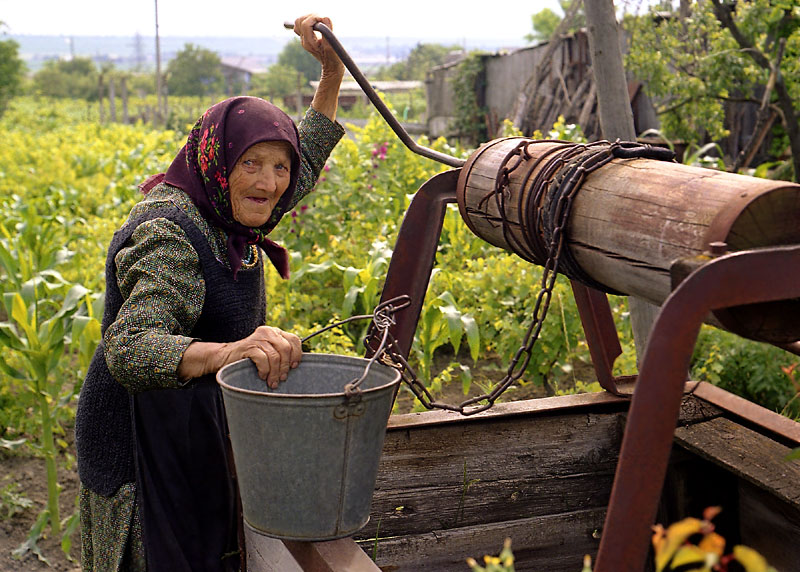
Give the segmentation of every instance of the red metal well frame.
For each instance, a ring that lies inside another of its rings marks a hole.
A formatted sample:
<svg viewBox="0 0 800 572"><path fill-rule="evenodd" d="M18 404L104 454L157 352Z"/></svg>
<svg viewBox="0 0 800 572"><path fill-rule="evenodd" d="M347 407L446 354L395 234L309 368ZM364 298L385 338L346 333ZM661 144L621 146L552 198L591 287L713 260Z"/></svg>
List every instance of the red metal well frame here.
<svg viewBox="0 0 800 572"><path fill-rule="evenodd" d="M654 325L643 357L630 409L594 572L638 572L643 569L648 553L651 530L664 481L690 360L700 328L709 311L747 304L800 298L800 245L744 251L721 256L701 266L684 279L665 301ZM412 305L396 315L396 322L390 329L405 357L409 354L433 266L447 204L456 201L456 186L459 169L439 173L422 185L412 201L401 226L382 295L382 302L404 294L411 296ZM618 393L612 366L622 351L606 295L573 280L572 286L598 381L609 392ZM757 414L750 421L760 423Z"/></svg>

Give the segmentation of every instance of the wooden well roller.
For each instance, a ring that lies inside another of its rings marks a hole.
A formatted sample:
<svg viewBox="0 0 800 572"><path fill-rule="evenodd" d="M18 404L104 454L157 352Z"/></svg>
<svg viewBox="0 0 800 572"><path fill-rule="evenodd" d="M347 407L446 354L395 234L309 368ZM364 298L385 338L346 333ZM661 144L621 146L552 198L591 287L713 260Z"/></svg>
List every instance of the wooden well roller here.
<svg viewBox="0 0 800 572"><path fill-rule="evenodd" d="M761 179L652 159L616 159L587 176L574 200L566 229L566 245L583 273L609 290L635 296L660 305L672 291L675 265L691 259L696 264L709 256L709 243L725 242L728 252L800 243L800 184ZM514 244L525 243L522 227L526 218L517 205L529 208L533 195L531 182L546 161L534 168L531 177L525 179L525 173L539 157L564 143L532 141L527 150L530 156L526 163L510 173L504 200L505 231L498 221L501 217L496 201L485 198L494 193L496 180L506 157L525 139L507 138L488 142L473 154L462 169L458 182L457 196L460 213L468 226L479 238L541 264L545 261L517 251ZM737 307L713 313L714 317L726 328L744 337L775 343L788 343L800 340L800 300Z"/></svg>

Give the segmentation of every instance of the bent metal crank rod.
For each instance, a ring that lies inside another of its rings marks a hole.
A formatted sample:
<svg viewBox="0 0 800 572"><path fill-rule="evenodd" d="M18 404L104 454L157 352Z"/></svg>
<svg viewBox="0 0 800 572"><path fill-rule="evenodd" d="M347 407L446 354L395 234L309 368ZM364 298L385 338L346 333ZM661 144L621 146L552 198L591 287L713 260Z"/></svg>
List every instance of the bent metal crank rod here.
<svg viewBox="0 0 800 572"><path fill-rule="evenodd" d="M331 29L321 22L317 22L312 28L318 32L327 40L347 69L383 118L403 143L413 152L452 167L462 167L466 161L418 144L413 140L378 95L368 80L363 74L333 33ZM286 21L283 26L288 29L294 29L294 24Z"/></svg>

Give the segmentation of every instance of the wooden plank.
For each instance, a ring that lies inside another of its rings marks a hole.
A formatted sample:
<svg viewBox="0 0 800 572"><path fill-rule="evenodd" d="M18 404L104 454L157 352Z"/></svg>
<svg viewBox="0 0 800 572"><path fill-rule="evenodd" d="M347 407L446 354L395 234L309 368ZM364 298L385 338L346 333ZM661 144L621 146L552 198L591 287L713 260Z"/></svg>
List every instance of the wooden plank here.
<svg viewBox="0 0 800 572"><path fill-rule="evenodd" d="M370 524L356 536L360 539L373 537L379 528L382 536L413 534L436 530L606 506L618 457L627 400L603 393L502 404L513 407L511 415L493 410L468 418L435 412L392 417L387 435L372 503ZM695 423L721 414L714 406L687 394L681 410L680 426Z"/></svg>
<svg viewBox="0 0 800 572"><path fill-rule="evenodd" d="M800 444L800 423L793 420L706 382L699 382L697 386L693 391L694 395L734 415L743 421L760 427L776 435L788 445L796 446Z"/></svg>
<svg viewBox="0 0 800 572"><path fill-rule="evenodd" d="M708 421L677 429L675 436L676 442L687 449L725 468L735 475L766 491L800 511L800 461L785 461L791 449L763 435L723 417Z"/></svg>
<svg viewBox="0 0 800 572"><path fill-rule="evenodd" d="M304 572L381 572L378 567L351 538L342 538L336 540L316 543L287 541L283 542Z"/></svg>
<svg viewBox="0 0 800 572"><path fill-rule="evenodd" d="M549 415L562 414L566 415L590 411L596 413L608 413L626 411L630 402L630 396L617 396L604 391L593 393L548 397L510 402L497 403L491 408L483 412L466 417L452 411L436 410L396 415L390 417L387 427L388 432L418 428L430 428L437 425L451 424L480 423L486 420L521 416L531 418ZM708 404L688 403L687 398L692 397L687 395L681 409L681 423L694 422L699 419L719 415L719 410ZM694 393L698 387L698 382L692 381L686 383L684 391L688 394ZM624 391L633 391L634 387L619 386ZM695 421L688 420L695 417Z"/></svg>
<svg viewBox="0 0 800 572"><path fill-rule="evenodd" d="M303 570L281 540L268 537L257 533L245 525L245 539L247 550L247 571L252 572L303 572Z"/></svg>
<svg viewBox="0 0 800 572"><path fill-rule="evenodd" d="M346 538L327 542L314 543L315 548L321 556L328 564L332 570L344 572L378 572L380 569L364 551L350 538Z"/></svg>
<svg viewBox="0 0 800 572"><path fill-rule="evenodd" d="M797 570L800 565L800 513L793 507L777 499L767 492L744 481L740 481L740 511L741 540L742 544L755 548L765 557L770 564L778 570L786 571Z"/></svg>
<svg viewBox="0 0 800 572"><path fill-rule="evenodd" d="M245 526L245 536L247 548L247 568L249 572L379 572L379 569L366 553L350 538L344 538L331 541L314 543L308 542L283 541L260 534Z"/></svg>
<svg viewBox="0 0 800 572"><path fill-rule="evenodd" d="M595 553L599 544L599 531L602 527L606 510L598 508L558 515L527 518L447 530L437 530L426 533L398 538L385 538L378 541L376 562L383 570L400 572L433 570L444 572L466 570L465 559L470 556L480 561L485 554L497 555L501 549L505 538L511 538L518 571L531 570L554 572L574 572L580 569L583 555ZM366 541L361 543L365 551L372 552L374 543Z"/></svg>
<svg viewBox="0 0 800 572"><path fill-rule="evenodd" d="M373 537L380 521L380 535L391 536L526 517L560 513L606 505L616 465L623 428L623 413L604 414L584 412L567 415L544 416L533 419L520 417L473 420L463 423L389 432L386 437L373 500L370 523L357 538Z"/></svg>

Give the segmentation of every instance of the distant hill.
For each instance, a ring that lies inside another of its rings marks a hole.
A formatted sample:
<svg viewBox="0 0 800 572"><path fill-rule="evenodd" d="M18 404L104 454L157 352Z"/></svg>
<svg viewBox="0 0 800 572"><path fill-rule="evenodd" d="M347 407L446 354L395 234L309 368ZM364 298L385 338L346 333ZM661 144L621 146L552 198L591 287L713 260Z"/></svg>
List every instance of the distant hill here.
<svg viewBox="0 0 800 572"><path fill-rule="evenodd" d="M38 70L46 60L67 58L71 55L92 58L99 64L109 62L119 69L155 69L155 41L153 36L71 36L11 35L10 37L20 44L20 54L32 72ZM511 47L506 39L485 39L456 41L425 38L385 38L343 37L339 39L359 66L365 68L403 60L418 43L431 43L454 44L469 50L478 49L492 52ZM217 52L221 57L247 56L266 67L274 63L286 43L296 37L288 30L285 35L246 38L238 37L160 37L162 63L168 62L188 42Z"/></svg>

